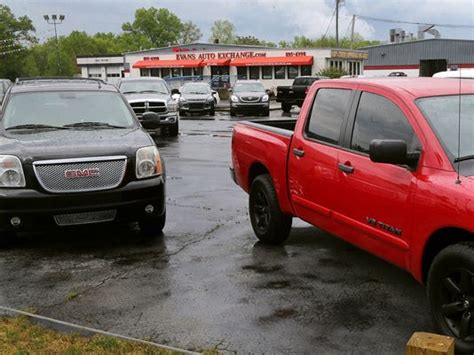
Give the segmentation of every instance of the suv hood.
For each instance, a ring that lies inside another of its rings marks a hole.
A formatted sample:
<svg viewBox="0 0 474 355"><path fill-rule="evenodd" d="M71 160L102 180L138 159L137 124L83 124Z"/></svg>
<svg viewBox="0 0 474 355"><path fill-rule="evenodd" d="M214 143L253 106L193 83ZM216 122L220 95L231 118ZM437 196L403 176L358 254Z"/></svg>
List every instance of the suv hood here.
<svg viewBox="0 0 474 355"><path fill-rule="evenodd" d="M45 160L104 156L125 155L130 158L134 157L137 149L141 147L153 145L154 143L150 136L138 126L130 129L70 130L43 131L31 133L13 133L9 132L4 136L0 136L0 150L2 154L13 155L19 157L23 164L30 164L35 161L40 160Z"/></svg>
<svg viewBox="0 0 474 355"><path fill-rule="evenodd" d="M145 93L141 94L138 93L134 94L128 94L124 95L128 102L152 101L161 101L166 102L170 99L170 95L151 93Z"/></svg>

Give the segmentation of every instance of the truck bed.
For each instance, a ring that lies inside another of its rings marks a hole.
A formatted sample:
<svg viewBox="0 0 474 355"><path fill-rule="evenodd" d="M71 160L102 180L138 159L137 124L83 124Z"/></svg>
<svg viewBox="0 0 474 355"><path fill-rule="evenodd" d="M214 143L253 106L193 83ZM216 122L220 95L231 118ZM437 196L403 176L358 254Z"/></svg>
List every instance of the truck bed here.
<svg viewBox="0 0 474 355"><path fill-rule="evenodd" d="M239 122L234 126L232 144L232 157L233 169L236 183L248 192L250 188L250 184L253 175L259 172L266 172L272 177L276 192L280 202L280 207L286 214L293 214L287 191L287 163L289 150L296 123L296 119L289 120L259 120L243 122Z"/></svg>

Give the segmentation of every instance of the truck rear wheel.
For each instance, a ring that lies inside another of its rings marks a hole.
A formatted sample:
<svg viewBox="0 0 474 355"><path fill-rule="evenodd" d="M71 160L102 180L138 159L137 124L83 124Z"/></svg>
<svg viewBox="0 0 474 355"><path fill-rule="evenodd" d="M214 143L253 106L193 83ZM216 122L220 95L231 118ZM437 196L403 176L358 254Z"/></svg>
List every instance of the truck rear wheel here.
<svg viewBox="0 0 474 355"><path fill-rule="evenodd" d="M281 106L283 112L288 113L291 111L292 106L293 105L289 104L282 103Z"/></svg>
<svg viewBox="0 0 474 355"><path fill-rule="evenodd" d="M430 269L427 282L429 299L433 318L437 330L443 334L456 338L456 350L462 353L474 353L474 347L474 242L464 242L447 247L438 254L435 258Z"/></svg>
<svg viewBox="0 0 474 355"><path fill-rule="evenodd" d="M267 173L259 176L252 182L249 199L249 211L252 227L258 239L262 242L268 244L281 244L288 238L292 223L292 217L285 214L280 210L278 199L275 191L271 177Z"/></svg>

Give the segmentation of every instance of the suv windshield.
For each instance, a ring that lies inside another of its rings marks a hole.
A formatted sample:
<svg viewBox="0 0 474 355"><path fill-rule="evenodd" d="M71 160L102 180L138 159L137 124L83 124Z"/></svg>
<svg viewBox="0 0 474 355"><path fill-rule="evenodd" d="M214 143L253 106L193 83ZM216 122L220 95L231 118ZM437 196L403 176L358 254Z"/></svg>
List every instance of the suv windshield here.
<svg viewBox="0 0 474 355"><path fill-rule="evenodd" d="M184 85L181 91L184 94L209 94L211 91L209 86L208 85L198 84L190 84L188 85Z"/></svg>
<svg viewBox="0 0 474 355"><path fill-rule="evenodd" d="M460 157L468 157L474 155L474 95L461 95L461 137L460 143L458 137L459 133L459 95L423 98L418 100L417 104L425 116L440 139L451 158L458 157L458 149L460 144Z"/></svg>
<svg viewBox="0 0 474 355"><path fill-rule="evenodd" d="M125 81L121 83L119 89L123 94L136 93L150 93L169 94L167 85L163 81L159 80L135 80L133 81Z"/></svg>
<svg viewBox="0 0 474 355"><path fill-rule="evenodd" d="M264 93L265 91L263 85L260 83L239 83L234 86L233 92L259 92Z"/></svg>
<svg viewBox="0 0 474 355"><path fill-rule="evenodd" d="M50 128L76 125L78 127L82 125L90 127L134 127L134 118L120 95L116 92L80 91L64 91L62 92L35 92L12 95L5 108L2 123L4 129L13 128L17 126L25 128Z"/></svg>

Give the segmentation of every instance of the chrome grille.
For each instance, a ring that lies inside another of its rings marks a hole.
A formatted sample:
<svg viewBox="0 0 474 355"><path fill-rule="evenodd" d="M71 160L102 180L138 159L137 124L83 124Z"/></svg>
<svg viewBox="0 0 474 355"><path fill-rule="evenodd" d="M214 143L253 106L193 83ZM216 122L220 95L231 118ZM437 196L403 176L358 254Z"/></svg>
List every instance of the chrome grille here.
<svg viewBox="0 0 474 355"><path fill-rule="evenodd" d="M244 98L244 96L240 98L242 102L256 102L260 101L260 97L256 96L258 97L250 96L245 96Z"/></svg>
<svg viewBox="0 0 474 355"><path fill-rule="evenodd" d="M115 220L117 214L117 210L107 210L105 211L98 211L88 212L69 214L58 215L54 216L54 220L58 226L63 226L78 225L95 223L108 222Z"/></svg>
<svg viewBox="0 0 474 355"><path fill-rule="evenodd" d="M163 113L167 112L167 108L165 103L163 102L159 102L143 101L141 102L136 102L130 103L130 105L134 111L137 117L141 118L144 112L148 112Z"/></svg>
<svg viewBox="0 0 474 355"><path fill-rule="evenodd" d="M33 163L36 176L41 186L47 191L53 193L65 193L95 191L105 190L114 188L120 185L124 177L127 163L127 158L124 156L115 156L111 157L99 157L61 160L39 161Z"/></svg>

